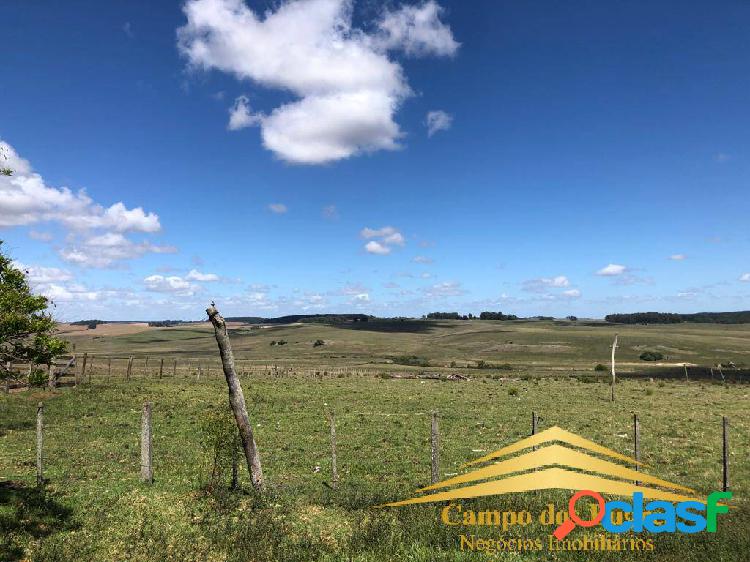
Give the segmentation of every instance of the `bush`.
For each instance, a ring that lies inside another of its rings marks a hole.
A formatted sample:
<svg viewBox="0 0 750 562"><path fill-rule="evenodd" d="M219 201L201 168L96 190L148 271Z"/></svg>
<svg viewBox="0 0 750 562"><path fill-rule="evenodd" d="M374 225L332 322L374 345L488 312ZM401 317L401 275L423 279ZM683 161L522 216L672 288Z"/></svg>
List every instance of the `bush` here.
<svg viewBox="0 0 750 562"><path fill-rule="evenodd" d="M393 362L399 364L403 365L412 366L429 367L429 361L425 359L420 358L414 355L409 356L399 356L393 358Z"/></svg>
<svg viewBox="0 0 750 562"><path fill-rule="evenodd" d="M512 387L508 389L508 395L511 396L517 396L519 393L518 389L514 387Z"/></svg>
<svg viewBox="0 0 750 562"><path fill-rule="evenodd" d="M608 370L606 366L600 363L595 366L594 370L599 372L600 371L606 371Z"/></svg>
<svg viewBox="0 0 750 562"><path fill-rule="evenodd" d="M313 347L317 347L325 345L325 344L324 340L320 339L318 339L313 343Z"/></svg>
<svg viewBox="0 0 750 562"><path fill-rule="evenodd" d="M639 356L641 360L646 361L658 361L663 359L663 355L659 352L651 351L645 351Z"/></svg>
<svg viewBox="0 0 750 562"><path fill-rule="evenodd" d="M35 369L28 375L28 380L29 386L34 387L45 387L48 383L48 371L41 369Z"/></svg>

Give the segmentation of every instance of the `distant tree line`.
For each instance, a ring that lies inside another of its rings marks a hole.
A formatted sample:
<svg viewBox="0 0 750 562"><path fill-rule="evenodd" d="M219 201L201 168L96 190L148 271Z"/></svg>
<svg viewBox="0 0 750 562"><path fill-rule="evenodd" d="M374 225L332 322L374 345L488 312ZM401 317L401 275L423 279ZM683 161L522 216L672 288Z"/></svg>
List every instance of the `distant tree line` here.
<svg viewBox="0 0 750 562"><path fill-rule="evenodd" d="M87 326L88 329L95 329L100 324L104 324L106 321L91 319L93 320L83 320L79 321L71 322L71 325L83 326Z"/></svg>
<svg viewBox="0 0 750 562"><path fill-rule="evenodd" d="M168 327L175 326L182 323L181 321L173 320L164 320L162 321L149 321L148 324L151 327Z"/></svg>
<svg viewBox="0 0 750 562"><path fill-rule="evenodd" d="M494 312L484 311L480 313L479 318L481 320L517 320L518 318L517 316L512 314L508 315L504 314L501 312Z"/></svg>
<svg viewBox="0 0 750 562"><path fill-rule="evenodd" d="M625 314L612 314L605 316L605 320L612 323L631 324L669 324L686 322L699 323L738 324L750 323L750 311L741 311L737 312L703 312L691 314L666 313L656 312L644 312Z"/></svg>

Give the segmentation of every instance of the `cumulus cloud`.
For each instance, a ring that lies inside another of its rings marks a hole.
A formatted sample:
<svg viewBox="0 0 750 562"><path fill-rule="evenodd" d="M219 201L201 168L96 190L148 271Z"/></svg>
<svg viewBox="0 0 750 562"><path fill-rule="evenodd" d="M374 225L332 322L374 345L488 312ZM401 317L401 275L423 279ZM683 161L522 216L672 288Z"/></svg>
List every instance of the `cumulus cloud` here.
<svg viewBox="0 0 750 562"><path fill-rule="evenodd" d="M137 258L149 253L165 254L177 252L176 248L169 246L159 246L146 241L136 243L127 238L122 233L108 232L103 234L86 237L81 241L60 249L58 253L63 260L83 267L98 268L106 268L111 267L117 262Z"/></svg>
<svg viewBox="0 0 750 562"><path fill-rule="evenodd" d="M230 116L227 128L232 131L256 125L260 123L262 117L258 114L253 114L250 109L248 97L244 96L237 97L234 105L229 112Z"/></svg>
<svg viewBox="0 0 750 562"><path fill-rule="evenodd" d="M53 267L49 267L29 265L14 261L13 264L17 269L24 271L29 282L35 285L69 281L73 279L72 273L66 270Z"/></svg>
<svg viewBox="0 0 750 562"><path fill-rule="evenodd" d="M385 49L401 49L407 54L413 56L435 55L440 56L453 56L461 44L456 42L449 27L440 21L440 16L443 10L435 1L427 1L420 6L406 5L396 10L387 10L378 24L379 32L375 39L375 43Z"/></svg>
<svg viewBox="0 0 750 562"><path fill-rule="evenodd" d="M609 264L596 272L597 275L602 276L617 276L625 274L628 270L627 266L615 264Z"/></svg>
<svg viewBox="0 0 750 562"><path fill-rule="evenodd" d="M432 285L429 287L425 287L420 290L429 298L437 298L453 296L460 296L466 293L460 282L452 281L448 281Z"/></svg>
<svg viewBox="0 0 750 562"><path fill-rule="evenodd" d="M183 296L192 296L198 291L200 287L181 277L177 276L164 276L156 274L146 277L143 281L147 290L157 292L174 293Z"/></svg>
<svg viewBox="0 0 750 562"><path fill-rule="evenodd" d="M286 205L282 203L273 203L268 205L268 209L274 213L277 214L282 214L287 213L288 209Z"/></svg>
<svg viewBox="0 0 750 562"><path fill-rule="evenodd" d="M361 237L370 241L365 244L364 249L369 253L380 255L386 255L391 253L393 246L405 246L405 238L397 229L391 226L386 226L379 229L372 229L368 227L363 228L360 232Z"/></svg>
<svg viewBox="0 0 750 562"><path fill-rule="evenodd" d="M9 167L13 172L11 176L0 175L0 227L23 226L48 222L57 222L69 231L68 245L58 252L67 261L95 267L107 267L117 260L134 258L149 252L171 251L168 247L157 246L147 242L135 243L124 235L133 233L152 234L162 230L158 216L139 207L129 209L121 201L105 207L97 203L83 190L75 192L66 187L47 186L41 175L33 171L29 162L18 155L12 146L0 140L0 151L3 167ZM51 234L32 231L29 235L36 240L51 241ZM97 253L103 247L103 253Z"/></svg>
<svg viewBox="0 0 750 562"><path fill-rule="evenodd" d="M415 256L412 260L413 262L427 265L428 264L432 264L434 260L431 258L425 256L417 255L419 256Z"/></svg>
<svg viewBox="0 0 750 562"><path fill-rule="evenodd" d="M386 255L391 253L391 248L377 241L373 240L366 243L364 249L369 253L379 255Z"/></svg>
<svg viewBox="0 0 750 562"><path fill-rule="evenodd" d="M739 280L743 282L750 282L750 273L745 273L740 276Z"/></svg>
<svg viewBox="0 0 750 562"><path fill-rule="evenodd" d="M542 278L526 280L523 284L524 291L540 293L546 291L551 288L562 288L570 286L570 280L565 276L562 275L550 278Z"/></svg>
<svg viewBox="0 0 750 562"><path fill-rule="evenodd" d="M33 171L28 161L20 157L11 145L0 140L0 150L5 156L4 164L14 172L11 176L0 175L0 226L20 226L55 220L70 229L85 230L100 228L115 230L119 232L139 232L152 233L161 230L158 216L152 213L145 213L142 208L127 209L123 203L119 202L107 208L96 203L82 190L75 193L66 187L58 188L47 186L41 176Z"/></svg>
<svg viewBox="0 0 750 562"><path fill-rule="evenodd" d="M670 256L669 259L675 261L680 261L685 260L687 256L684 254L674 254Z"/></svg>
<svg viewBox="0 0 750 562"><path fill-rule="evenodd" d="M221 280L218 275L213 273L203 273L195 269L191 269L187 275L186 275L185 279L190 281L207 282L213 282Z"/></svg>
<svg viewBox="0 0 750 562"><path fill-rule="evenodd" d="M428 138L440 131L450 129L453 119L451 115L441 110L434 111L428 111L425 122L428 130Z"/></svg>
<svg viewBox="0 0 750 562"><path fill-rule="evenodd" d="M412 94L401 66L388 55L398 49L411 56L453 55L458 47L449 27L440 20L440 7L433 1L385 12L369 31L352 26L352 0L286 0L260 17L241 0L188 0L183 9L188 22L178 30L178 48L191 67L205 70L216 69L269 88L290 92L296 99L275 108L268 114L252 114L245 99L237 101L229 117L237 128L259 123L264 146L285 161L301 164L322 164L366 152L396 149L402 134L393 116L404 99Z"/></svg>

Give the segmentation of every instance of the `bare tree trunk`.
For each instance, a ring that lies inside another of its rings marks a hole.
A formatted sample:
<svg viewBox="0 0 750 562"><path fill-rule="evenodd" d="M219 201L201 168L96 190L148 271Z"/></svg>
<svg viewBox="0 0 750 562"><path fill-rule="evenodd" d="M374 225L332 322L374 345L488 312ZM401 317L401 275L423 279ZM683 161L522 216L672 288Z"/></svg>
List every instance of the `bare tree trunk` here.
<svg viewBox="0 0 750 562"><path fill-rule="evenodd" d="M611 362L611 401L615 401L615 386L616 380L615 357L615 353L618 346L618 335L616 334L612 345Z"/></svg>
<svg viewBox="0 0 750 562"><path fill-rule="evenodd" d="M236 374L233 355L225 321L216 308L212 304L206 311L213 326L222 361L222 365L228 387L229 400L239 431L253 487L257 492L262 492L264 486L260 456L254 438L246 407L244 396L239 379Z"/></svg>

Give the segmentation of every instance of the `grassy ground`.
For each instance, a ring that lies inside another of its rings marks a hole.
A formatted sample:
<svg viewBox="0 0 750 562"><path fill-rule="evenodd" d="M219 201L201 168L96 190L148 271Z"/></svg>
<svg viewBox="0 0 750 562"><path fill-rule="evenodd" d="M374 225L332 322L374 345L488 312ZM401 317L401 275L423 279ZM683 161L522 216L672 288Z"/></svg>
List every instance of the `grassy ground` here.
<svg viewBox="0 0 750 562"><path fill-rule="evenodd" d="M540 429L558 425L625 454L632 454L632 412L640 413L643 458L652 474L696 489L702 496L721 487L721 415L730 416L732 513L721 518L717 534L653 535L654 553L504 553L500 559L529 560L650 559L664 561L745 560L750 546L750 469L746 463L750 450L750 388L745 384L671 380L627 379L618 384L616 403L609 402L609 385L568 377L569 372L592 372L593 364L605 361L612 328L488 324L454 323L408 332L351 330L317 326L287 327L234 335L238 354L252 364L282 362L291 366L290 374L243 376L243 384L270 489L263 498L252 494L245 468L241 472L241 490L230 492L229 450L215 448L216 438L232 431L226 400L226 385L216 372L199 380L184 367L177 378L106 379L100 372L90 384L54 391L31 391L0 397L0 560L383 560L481 560L488 555L460 551L460 535L545 538L553 528L536 525L511 529L447 527L440 522L440 505L377 509L375 504L409 497L430 479L430 411L440 411L441 477L461 472L460 464L528 435L532 410L540 413ZM699 364L741 359L749 347L741 327L665 327L620 329L623 361L643 345L688 350ZM157 356L196 357L213 352L209 333L202 328L172 328L96 340L89 336L77 338L77 351L144 356ZM410 369L386 361L401 355L416 355L431 362L472 361L512 362L513 372L470 369L471 381L400 380L373 375L353 375L359 365L385 371ZM549 501L562 510L570 494L561 492L502 496L462 502L463 508L542 511ZM155 483L150 486L138 482L140 411L145 400L153 401ZM45 454L47 485L43 492L34 486L35 411L38 400L45 401ZM330 447L326 414L336 410L340 483L337 491L330 490ZM551 353L487 350L508 340L521 345L568 345L570 349ZM311 376L303 372L320 364L342 367L341 375ZM313 337L327 340L325 347L312 348ZM282 338L290 343L280 348L268 343ZM567 370L554 371L558 360Z"/></svg>

